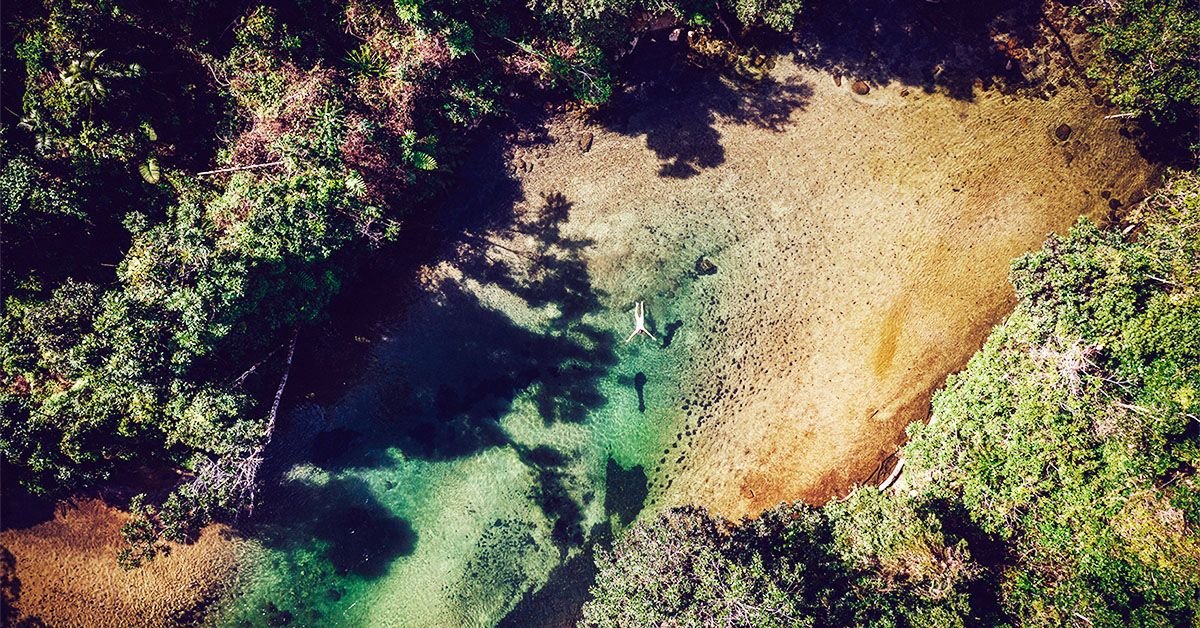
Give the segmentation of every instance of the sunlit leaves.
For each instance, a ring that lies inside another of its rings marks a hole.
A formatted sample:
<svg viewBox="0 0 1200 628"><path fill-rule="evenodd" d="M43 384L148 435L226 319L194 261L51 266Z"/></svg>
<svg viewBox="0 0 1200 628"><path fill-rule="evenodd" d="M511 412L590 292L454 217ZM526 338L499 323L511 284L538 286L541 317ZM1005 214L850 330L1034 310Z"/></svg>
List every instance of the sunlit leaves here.
<svg viewBox="0 0 1200 628"><path fill-rule="evenodd" d="M151 157L138 166L138 171L142 178L146 183L155 184L159 182L161 174L159 164L156 158Z"/></svg>

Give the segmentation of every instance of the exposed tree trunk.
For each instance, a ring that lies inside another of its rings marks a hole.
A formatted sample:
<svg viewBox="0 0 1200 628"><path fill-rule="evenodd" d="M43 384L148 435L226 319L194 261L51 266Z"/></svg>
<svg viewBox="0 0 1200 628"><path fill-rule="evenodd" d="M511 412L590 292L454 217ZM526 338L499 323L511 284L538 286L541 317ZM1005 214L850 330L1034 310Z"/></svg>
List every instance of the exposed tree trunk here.
<svg viewBox="0 0 1200 628"><path fill-rule="evenodd" d="M297 329L294 333L289 346L288 354L285 365L285 369L275 396L268 418L268 422L265 431L263 440L258 449L260 453L271 441L276 421L277 412L289 377L294 357L294 352L298 338L299 330Z"/></svg>
<svg viewBox="0 0 1200 628"><path fill-rule="evenodd" d="M258 476L264 457L264 451L271 442L281 401L289 378L299 333L297 328L290 342L282 376L271 406L263 432L257 445L243 454L228 455L216 460L208 459L199 466L196 475L190 483L194 499L201 503L207 502L200 496L216 494L218 498L230 497L239 502L233 506L237 512L244 508L252 516L256 500Z"/></svg>
<svg viewBox="0 0 1200 628"><path fill-rule="evenodd" d="M880 484L879 489L881 490L887 490L899 478L904 466L905 462L904 458L900 458L889 476Z"/></svg>

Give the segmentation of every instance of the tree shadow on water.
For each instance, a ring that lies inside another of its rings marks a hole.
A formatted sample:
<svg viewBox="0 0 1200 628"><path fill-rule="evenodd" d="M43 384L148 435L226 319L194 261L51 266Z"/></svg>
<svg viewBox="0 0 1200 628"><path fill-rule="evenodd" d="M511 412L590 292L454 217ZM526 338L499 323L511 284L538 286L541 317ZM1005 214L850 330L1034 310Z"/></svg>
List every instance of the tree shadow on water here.
<svg viewBox="0 0 1200 628"><path fill-rule="evenodd" d="M574 455L546 446L526 446L512 441L500 424L520 397L528 400L543 422L580 422L606 401L598 382L617 361L611 332L583 321L585 316L602 310L601 295L592 288L583 254L592 241L567 237L562 229L572 205L562 194L548 194L526 212L513 211L507 219L480 221L481 227L459 226L459 241L451 260L461 275L481 283L491 295L497 290L541 313L535 323L519 322L480 297L480 290L457 278L444 278L424 288L427 297L412 304L391 340L377 348L368 384L350 392L333 409L333 421L310 441L308 460L330 470L387 466L392 463L390 450L399 449L408 458L447 460L473 455L489 448L510 446L535 477L529 498L552 523L551 541L564 553L585 541L583 508L592 496L575 485L569 467Z"/></svg>
<svg viewBox="0 0 1200 628"><path fill-rule="evenodd" d="M383 451L396 446L408 457L444 461L510 443L498 421L512 409L516 398L526 392L544 421L581 421L590 410L605 402L594 381L610 366L603 338L592 337L598 346L587 346L563 332L536 333L514 323L506 315L482 304L456 284L447 281L438 287L436 303L426 304L409 321L411 328L382 350L377 360L378 381L339 409L353 427L336 427L323 433L312 443L311 461L326 468L369 467L387 463Z"/></svg>
<svg viewBox="0 0 1200 628"><path fill-rule="evenodd" d="M334 403L297 422L290 447L298 459L274 464L278 478L301 458L342 478L362 469L391 468L398 450L405 458L435 461L460 459L497 447L509 447L534 476L527 497L550 521L550 540L564 558L590 538L584 515L596 492L578 475L578 452L513 441L500 422L519 406L547 423L578 423L607 401L599 383L617 362L613 332L591 322L592 316L606 309L605 296L591 285L585 253L593 241L570 236L565 228L573 205L562 193L527 200L496 158L504 150L498 142L481 148L475 160L489 165L465 172L446 208L425 228L431 242L418 244L434 252L412 264L410 272L452 267L453 273L427 273L414 292L371 353L369 371ZM319 488L285 480L264 514L258 534L272 545L304 547L315 538L329 545L324 554L340 572L371 578L383 574L392 560L414 550L417 536L406 522L391 515L361 481L337 480ZM529 537L536 532L524 519L503 520L490 528L470 564L481 576L462 586L490 597L493 580L518 592L526 586L518 555L538 546ZM311 513L293 513L296 504L311 505Z"/></svg>
<svg viewBox="0 0 1200 628"><path fill-rule="evenodd" d="M663 338L661 346L664 349L669 348L674 339L677 332L683 326L683 322L680 318L675 321L668 323L663 334Z"/></svg>
<svg viewBox="0 0 1200 628"><path fill-rule="evenodd" d="M643 508L648 494L647 477L641 465L626 469L609 457L606 469L606 491L604 503L605 511L610 518L594 526L588 535L589 541L576 555L562 562L552 570L545 585L538 589L529 591L509 614L498 624L502 627L567 626L577 625L581 619L581 609L589 598L589 588L594 584L597 571L595 563L595 550L599 547L610 547L614 532L611 517L623 528L631 524Z"/></svg>
<svg viewBox="0 0 1200 628"><path fill-rule="evenodd" d="M597 383L617 361L610 332L583 321L585 316L602 310L601 295L592 288L583 253L592 241L565 237L560 229L572 206L562 194L550 194L524 216L512 212L506 221L487 221L482 228L462 228L452 262L462 275L506 294L543 313L538 323L520 323L484 300L462 280L445 278L426 288L427 298L412 305L392 340L378 348L369 384L345 397L334 410L346 418L313 442L312 461L328 468L381 465L387 448L398 447L407 457L435 460L456 458L510 443L499 423L520 396L527 396L544 422L579 422L606 400ZM355 439L370 431L370 438Z"/></svg>
<svg viewBox="0 0 1200 628"><path fill-rule="evenodd" d="M644 372L639 371L634 377L633 384L638 396L638 409L639 413L644 413L646 409L645 398L645 385L647 382L647 377Z"/></svg>
<svg viewBox="0 0 1200 628"><path fill-rule="evenodd" d="M536 473L536 481L530 495L531 500L538 506L552 523L551 540L559 549L561 558L566 559L569 548L581 546L585 542L583 504L578 503L570 493L570 477L563 469L572 459L556 449L546 446L528 448L517 445L516 449L522 461ZM584 495L584 501L590 501L590 495Z"/></svg>
<svg viewBox="0 0 1200 628"><path fill-rule="evenodd" d="M639 465L626 469L610 457L607 462L606 477L605 511L612 516L616 516L621 526L628 526L642 510L648 494L648 480L644 468Z"/></svg>
<svg viewBox="0 0 1200 628"><path fill-rule="evenodd" d="M269 546L285 549L308 547L314 539L324 545L323 555L338 575L350 575L371 579L381 577L395 559L413 554L417 543L417 534L407 520L396 516L378 501L364 482L357 479L335 479L321 485L291 482L282 487L263 506L264 512L256 525L255 536Z"/></svg>
<svg viewBox="0 0 1200 628"><path fill-rule="evenodd" d="M578 625L582 617L582 608L590 597L589 588L594 584L597 572L594 551L597 546L604 546L611 542L611 527L608 521L593 527L589 538L594 539L579 553L556 566L551 572L544 586L525 595L512 611L499 622L499 628L521 628L571 626Z"/></svg>

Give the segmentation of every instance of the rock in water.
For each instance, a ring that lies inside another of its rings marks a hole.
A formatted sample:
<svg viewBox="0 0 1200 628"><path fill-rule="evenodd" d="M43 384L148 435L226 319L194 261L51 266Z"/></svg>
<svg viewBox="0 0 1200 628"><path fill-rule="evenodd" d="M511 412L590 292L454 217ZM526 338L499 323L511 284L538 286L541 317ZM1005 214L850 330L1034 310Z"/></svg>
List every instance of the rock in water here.
<svg viewBox="0 0 1200 628"><path fill-rule="evenodd" d="M698 259L695 265L696 271L701 275L711 275L716 273L718 269L716 265L706 257L702 256L698 258Z"/></svg>
<svg viewBox="0 0 1200 628"><path fill-rule="evenodd" d="M861 80L856 80L851 86L852 91L856 94L860 95L864 95L868 94L870 90L870 86L866 82Z"/></svg>
<svg viewBox="0 0 1200 628"><path fill-rule="evenodd" d="M1055 130L1055 134L1056 138L1060 141L1064 141L1068 140L1072 132L1072 128L1066 123L1061 123Z"/></svg>
<svg viewBox="0 0 1200 628"><path fill-rule="evenodd" d="M583 132L578 138L578 145L582 153L586 153L590 151L594 138L593 132Z"/></svg>

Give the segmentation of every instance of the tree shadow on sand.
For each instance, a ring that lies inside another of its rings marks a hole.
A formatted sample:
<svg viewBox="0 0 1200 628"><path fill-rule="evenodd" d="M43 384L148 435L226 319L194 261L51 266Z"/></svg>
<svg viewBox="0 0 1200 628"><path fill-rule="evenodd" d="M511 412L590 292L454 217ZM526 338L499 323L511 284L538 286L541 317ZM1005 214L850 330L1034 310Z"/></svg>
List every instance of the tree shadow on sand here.
<svg viewBox="0 0 1200 628"><path fill-rule="evenodd" d="M758 81L744 81L727 78L716 71L687 65L677 68L667 68L643 58L654 53L648 52L640 59L630 60L626 64L641 64L659 69L651 77L617 98L598 118L608 129L630 136L645 136L647 147L663 162L659 169L660 176L671 178L688 178L725 163L726 156L716 127L719 122L749 125L772 131L782 131L794 111L803 110L812 94L811 86L796 80L779 81L768 76ZM661 53L666 58L677 58L679 54L670 51Z"/></svg>
<svg viewBox="0 0 1200 628"><path fill-rule="evenodd" d="M980 79L987 85L997 76L1020 80L1020 68L1005 51L1011 44L1028 45L1037 37L1035 28L1041 16L1040 4L1031 0L966 2L927 2L907 0L865 0L850 2L826 0L805 7L792 40L796 44L791 51L797 63L849 78L880 85L894 81L930 92L940 88L952 98L972 100L975 82Z"/></svg>
<svg viewBox="0 0 1200 628"><path fill-rule="evenodd" d="M39 617L23 615L18 608L21 596L21 582L17 575L17 568L16 559L7 548L0 546L0 625L15 628L40 628L46 625Z"/></svg>
<svg viewBox="0 0 1200 628"><path fill-rule="evenodd" d="M977 81L989 86L998 76L1014 86L1023 82L1022 67L1008 52L1014 46L1029 46L1040 36L1036 28L1042 16L1039 4L1032 0L934 3L915 0L866 0L853 2L825 1L806 6L788 43L780 46L780 36L760 37L762 48L791 56L798 64L876 85L896 82L931 92L939 90L956 99L972 100ZM804 110L814 90L799 80L779 80L768 75L757 81L732 78L711 67L701 68L689 63L683 39L674 43L645 41L623 60L622 74L631 86L615 98L597 118L606 128L630 136L646 136L646 145L661 161L659 175L672 178L688 178L725 163L726 156L717 127L718 122L748 125L780 132L795 112Z"/></svg>

